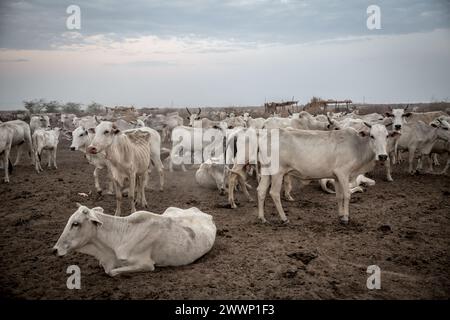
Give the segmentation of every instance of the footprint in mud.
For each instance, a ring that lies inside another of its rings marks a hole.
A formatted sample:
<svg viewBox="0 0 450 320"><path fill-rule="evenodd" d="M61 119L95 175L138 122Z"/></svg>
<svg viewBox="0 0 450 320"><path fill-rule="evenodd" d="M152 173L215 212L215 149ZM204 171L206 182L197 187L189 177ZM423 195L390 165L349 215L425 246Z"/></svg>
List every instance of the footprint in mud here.
<svg viewBox="0 0 450 320"><path fill-rule="evenodd" d="M288 257L293 259L301 261L303 264L308 265L310 262L318 257L318 253L317 253L314 251L309 251L304 250L300 251L287 254Z"/></svg>

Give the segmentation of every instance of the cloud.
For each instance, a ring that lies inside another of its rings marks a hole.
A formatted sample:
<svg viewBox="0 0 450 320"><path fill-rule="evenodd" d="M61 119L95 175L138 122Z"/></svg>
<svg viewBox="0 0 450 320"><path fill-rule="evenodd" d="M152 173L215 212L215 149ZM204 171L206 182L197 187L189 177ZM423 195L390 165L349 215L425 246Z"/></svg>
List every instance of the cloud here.
<svg viewBox="0 0 450 320"><path fill-rule="evenodd" d="M349 0L344 2L335 0L213 0L209 1L195 0L185 1L137 0L130 3L117 0L101 1L76 0L81 9L82 28L79 33L86 37L103 34L112 34L121 39L153 35L164 38L176 37L180 38L192 35L202 38L211 38L224 40L232 38L242 42L259 42L293 44L341 37L370 35L371 31L366 28L366 8L372 1ZM70 45L76 40L63 36L67 31L65 25L67 15L65 10L69 3L54 0L26 1L5 0L0 2L0 48L21 49L48 49L65 42ZM395 1L378 0L376 4L380 6L382 15L382 30L376 30L377 34L403 34L428 31L450 27L450 3L446 1L399 0Z"/></svg>

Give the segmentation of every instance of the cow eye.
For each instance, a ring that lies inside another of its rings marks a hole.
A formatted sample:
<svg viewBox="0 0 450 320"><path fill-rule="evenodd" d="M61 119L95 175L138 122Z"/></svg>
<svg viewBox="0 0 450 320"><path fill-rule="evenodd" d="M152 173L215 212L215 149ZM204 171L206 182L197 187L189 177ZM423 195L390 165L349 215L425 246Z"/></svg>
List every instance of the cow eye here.
<svg viewBox="0 0 450 320"><path fill-rule="evenodd" d="M373 135L370 135L370 138L375 139Z"/></svg>
<svg viewBox="0 0 450 320"><path fill-rule="evenodd" d="M78 136L81 137L85 134L83 133L82 133Z"/></svg>
<svg viewBox="0 0 450 320"><path fill-rule="evenodd" d="M73 222L71 226L73 228L74 227L78 227L80 224L77 222Z"/></svg>
<svg viewBox="0 0 450 320"><path fill-rule="evenodd" d="M104 133L105 135L109 133L109 131L104 131Z"/></svg>

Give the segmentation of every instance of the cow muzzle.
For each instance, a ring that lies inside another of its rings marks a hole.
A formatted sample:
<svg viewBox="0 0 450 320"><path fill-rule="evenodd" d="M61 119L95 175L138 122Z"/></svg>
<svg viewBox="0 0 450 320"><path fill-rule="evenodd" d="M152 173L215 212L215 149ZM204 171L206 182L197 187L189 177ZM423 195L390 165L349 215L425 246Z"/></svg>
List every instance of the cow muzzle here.
<svg viewBox="0 0 450 320"><path fill-rule="evenodd" d="M74 147L70 147L71 152L72 151L75 151L77 149Z"/></svg>
<svg viewBox="0 0 450 320"><path fill-rule="evenodd" d="M394 126L395 130L397 131L401 130L402 126L398 124Z"/></svg>
<svg viewBox="0 0 450 320"><path fill-rule="evenodd" d="M65 254L64 252L60 252L60 251L57 247L53 247L51 251L52 251L53 255L60 257L64 256Z"/></svg>
<svg viewBox="0 0 450 320"><path fill-rule="evenodd" d="M98 151L97 151L96 147L90 146L89 148L88 146L87 152L91 154L97 154Z"/></svg>
<svg viewBox="0 0 450 320"><path fill-rule="evenodd" d="M378 160L383 162L387 160L388 156L385 154L380 154L382 155L378 155Z"/></svg>

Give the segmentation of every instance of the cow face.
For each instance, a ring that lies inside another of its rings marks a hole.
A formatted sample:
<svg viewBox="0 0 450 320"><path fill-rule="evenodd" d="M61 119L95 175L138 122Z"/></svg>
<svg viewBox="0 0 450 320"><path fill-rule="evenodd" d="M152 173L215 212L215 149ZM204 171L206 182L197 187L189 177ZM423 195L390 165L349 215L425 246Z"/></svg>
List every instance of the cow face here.
<svg viewBox="0 0 450 320"><path fill-rule="evenodd" d="M247 112L245 112L242 117L242 118L246 123L251 118L249 113Z"/></svg>
<svg viewBox="0 0 450 320"><path fill-rule="evenodd" d="M78 150L81 148L85 148L89 146L89 139L88 132L85 128L80 126L75 129L72 133L72 143L70 147L72 151Z"/></svg>
<svg viewBox="0 0 450 320"><path fill-rule="evenodd" d="M200 120L201 107L200 109L199 107L199 112L197 113L191 113L191 111L187 108L186 108L188 115L187 119L189 120L189 126L193 127L196 120Z"/></svg>
<svg viewBox="0 0 450 320"><path fill-rule="evenodd" d="M92 154L96 154L103 151L111 145L113 141L115 135L119 133L120 131L113 122L106 121L102 121L95 129L88 129L95 132L95 134L93 139L87 150L87 152Z"/></svg>
<svg viewBox="0 0 450 320"><path fill-rule="evenodd" d="M405 119L410 116L411 116L411 113L410 112L406 113L405 110L407 109L402 109L398 108L400 109L393 109L391 113L390 112L386 113L386 116L393 118L393 126L394 130L399 131L401 130L403 123L407 123Z"/></svg>
<svg viewBox="0 0 450 320"><path fill-rule="evenodd" d="M102 222L98 219L98 214L103 212L102 208L98 207L90 209L77 203L78 207L79 206L77 211L75 211L69 219L62 233L53 249L54 253L59 256L63 256L70 252L81 248L90 242L97 232L97 228L101 226Z"/></svg>
<svg viewBox="0 0 450 320"><path fill-rule="evenodd" d="M384 162L388 159L388 155L387 150L388 139L393 138L401 134L395 131L391 133L388 132L385 126L380 124L370 125L367 123L364 124L370 128L368 136L370 145L375 154L375 160ZM360 134L364 136L367 134L361 132Z"/></svg>

